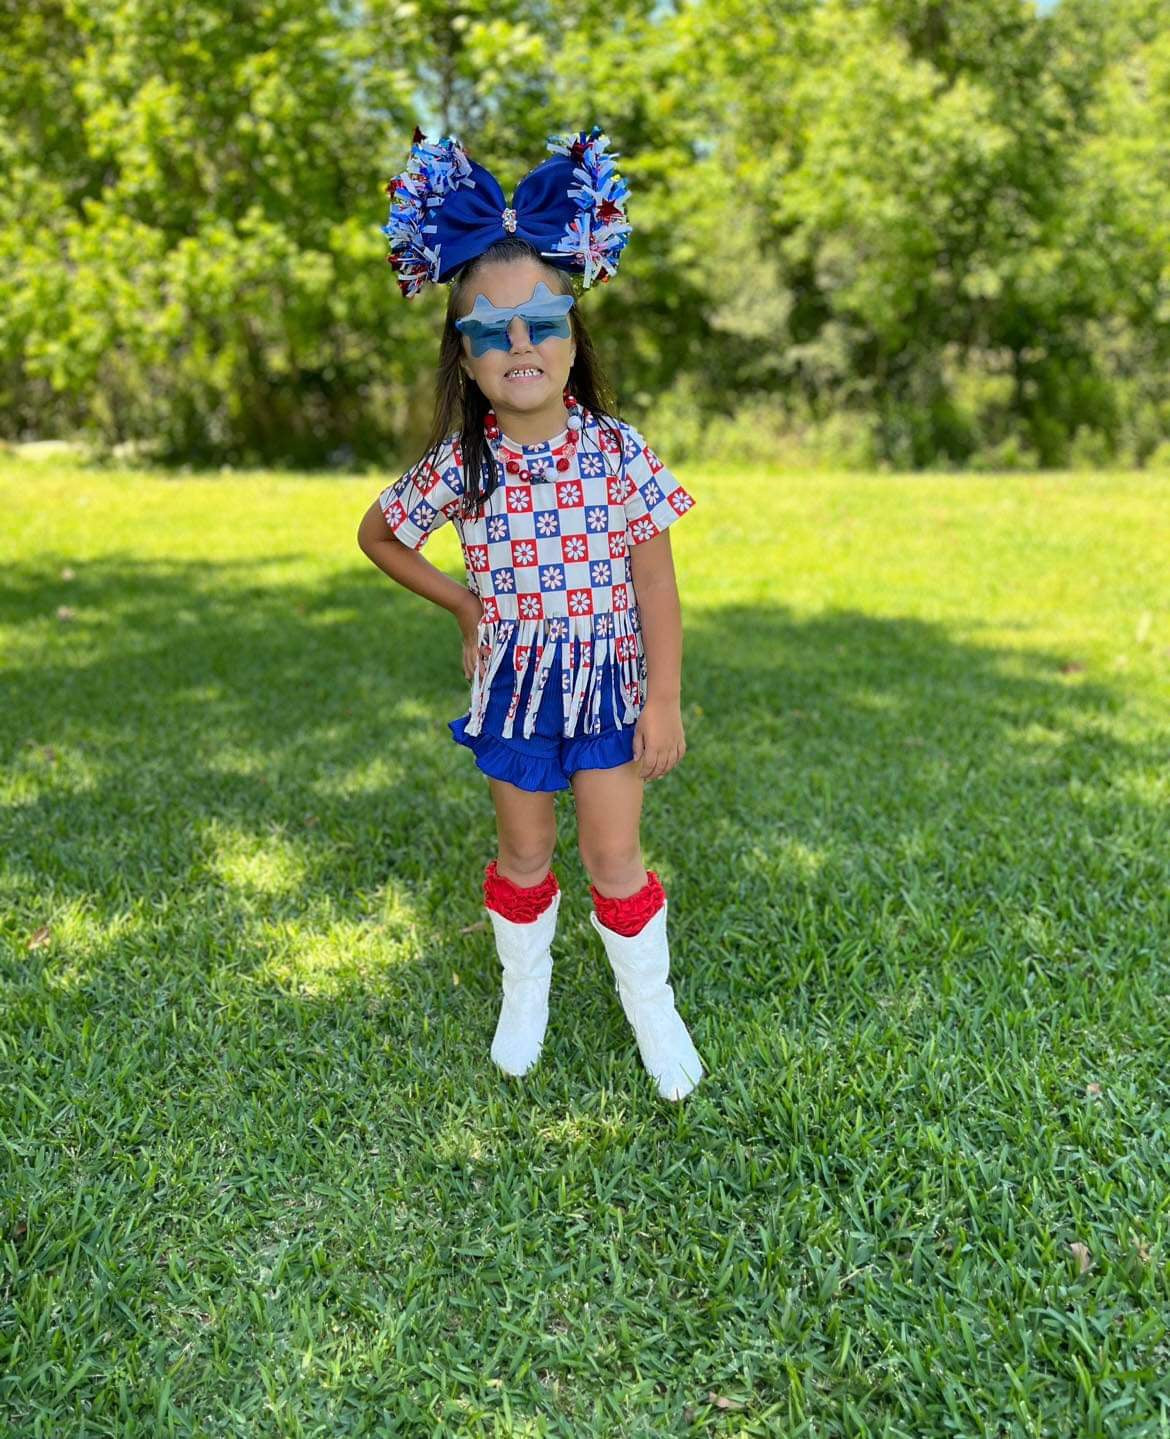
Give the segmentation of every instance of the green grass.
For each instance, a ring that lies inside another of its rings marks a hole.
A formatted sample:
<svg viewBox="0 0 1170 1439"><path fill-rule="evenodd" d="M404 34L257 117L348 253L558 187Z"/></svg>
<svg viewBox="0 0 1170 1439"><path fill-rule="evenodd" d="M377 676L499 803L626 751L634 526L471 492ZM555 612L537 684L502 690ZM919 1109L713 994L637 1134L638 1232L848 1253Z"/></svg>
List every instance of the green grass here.
<svg viewBox="0 0 1170 1439"><path fill-rule="evenodd" d="M0 1029L0 1425L12 1436L344 1435L1163 1436L1170 1434L1170 1178L1167 1063L1170 895L1170 480L1149 475L851 476L685 473L698 505L672 532L685 619L683 763L645 793L644 854L670 894L675 987L710 1076L682 1106L660 1102L640 1063L589 914L570 797L560 798L557 868L564 890L546 1054L527 1080L509 1081L489 1061L499 976L479 890L496 835L487 785L445 727L467 702L454 619L378 575L353 539L378 482L265 475L119 475L2 467L3 1023ZM460 576L458 545L448 528L426 555Z"/></svg>

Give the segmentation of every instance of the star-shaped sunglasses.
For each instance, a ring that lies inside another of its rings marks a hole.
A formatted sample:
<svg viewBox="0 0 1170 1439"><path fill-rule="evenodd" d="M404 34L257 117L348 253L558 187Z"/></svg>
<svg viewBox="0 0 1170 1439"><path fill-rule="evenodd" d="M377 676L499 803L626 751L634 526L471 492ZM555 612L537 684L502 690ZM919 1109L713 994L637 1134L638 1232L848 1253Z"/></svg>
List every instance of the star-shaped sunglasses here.
<svg viewBox="0 0 1170 1439"><path fill-rule="evenodd" d="M469 338L473 356L478 358L491 349L510 350L509 327L513 318L518 315L527 323L532 344L539 345L543 340L554 337L568 339L572 335L568 313L575 303L575 297L567 294L553 295L546 282L539 282L530 297L519 305L511 308L496 307L481 293L477 294L473 309L468 315L454 322L456 328Z"/></svg>

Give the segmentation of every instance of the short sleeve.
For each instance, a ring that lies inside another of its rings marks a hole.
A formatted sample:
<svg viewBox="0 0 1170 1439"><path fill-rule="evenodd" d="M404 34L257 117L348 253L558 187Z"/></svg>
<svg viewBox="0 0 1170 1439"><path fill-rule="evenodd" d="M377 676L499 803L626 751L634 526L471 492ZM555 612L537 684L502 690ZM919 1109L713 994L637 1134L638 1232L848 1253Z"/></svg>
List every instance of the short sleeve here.
<svg viewBox="0 0 1170 1439"><path fill-rule="evenodd" d="M629 542L633 545L645 542L666 529L694 505L695 501L657 455L646 443L641 434L631 426L623 424L623 459L625 482L624 503Z"/></svg>
<svg viewBox="0 0 1170 1439"><path fill-rule="evenodd" d="M433 533L458 514L464 489L462 470L456 448L448 439L438 451L431 451L401 477L383 490L377 500L389 527L397 539L414 550L421 549Z"/></svg>

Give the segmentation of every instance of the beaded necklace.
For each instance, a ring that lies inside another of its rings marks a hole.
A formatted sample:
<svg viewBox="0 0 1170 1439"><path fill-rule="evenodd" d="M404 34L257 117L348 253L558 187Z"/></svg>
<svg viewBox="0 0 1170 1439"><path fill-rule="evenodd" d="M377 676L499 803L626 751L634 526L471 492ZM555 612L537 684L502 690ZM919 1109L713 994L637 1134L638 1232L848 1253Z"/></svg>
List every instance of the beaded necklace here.
<svg viewBox="0 0 1170 1439"><path fill-rule="evenodd" d="M531 462L522 449L518 450L503 439L494 410L489 408L484 419L485 433L491 450L498 461L502 463L507 473L519 477L522 481L536 483L545 480L546 457L540 457L538 461ZM563 399L569 412L567 419L568 435L562 443L551 451L551 458L556 470L561 473L568 471L579 446L586 412L580 403L566 388ZM529 468L530 463L539 463L540 473Z"/></svg>

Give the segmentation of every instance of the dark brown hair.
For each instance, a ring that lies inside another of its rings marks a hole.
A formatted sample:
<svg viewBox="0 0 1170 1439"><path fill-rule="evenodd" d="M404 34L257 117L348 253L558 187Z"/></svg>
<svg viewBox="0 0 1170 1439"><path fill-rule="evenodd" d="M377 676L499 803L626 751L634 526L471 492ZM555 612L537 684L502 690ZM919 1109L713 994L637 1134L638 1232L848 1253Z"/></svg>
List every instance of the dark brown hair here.
<svg viewBox="0 0 1170 1439"><path fill-rule="evenodd" d="M535 259L546 272L552 293L579 295L576 277L544 261L535 247L521 237L504 237L462 267L452 280L439 352L434 413L423 460L435 460L445 440L458 428L465 486L461 510L464 519L475 517L498 484L498 474L484 431L484 418L490 406L487 398L459 362L463 356L463 337L453 322L471 309L468 292L475 273L485 264ZM576 348L568 379L569 392L602 424L611 427L620 453L622 437L617 427L612 391L604 376L577 304L569 312L572 337Z"/></svg>

